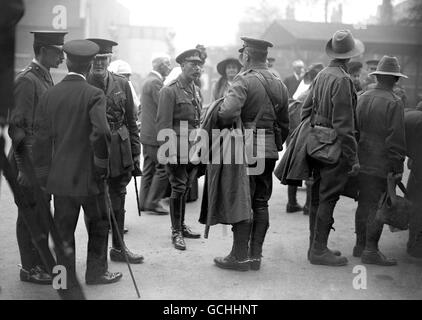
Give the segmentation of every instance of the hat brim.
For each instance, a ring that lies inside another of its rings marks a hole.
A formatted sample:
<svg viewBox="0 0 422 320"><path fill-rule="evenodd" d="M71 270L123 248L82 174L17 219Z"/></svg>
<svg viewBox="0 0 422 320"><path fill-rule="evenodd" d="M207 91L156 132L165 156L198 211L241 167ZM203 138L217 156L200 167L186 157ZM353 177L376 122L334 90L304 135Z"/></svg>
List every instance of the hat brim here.
<svg viewBox="0 0 422 320"><path fill-rule="evenodd" d="M96 53L95 57L112 57L113 54L111 53L102 53L100 54L101 53L97 54Z"/></svg>
<svg viewBox="0 0 422 320"><path fill-rule="evenodd" d="M332 38L327 42L325 51L327 55L332 58L343 59L347 59L355 57L360 55L365 52L365 47L363 43L363 42L358 39L354 39L355 43L355 45L353 49L347 52L343 53L338 53L333 50L332 45Z"/></svg>
<svg viewBox="0 0 422 320"><path fill-rule="evenodd" d="M378 71L374 71L374 72L369 73L369 75L389 75L393 76L402 77L407 79L409 77L401 73L391 72Z"/></svg>
<svg viewBox="0 0 422 320"><path fill-rule="evenodd" d="M218 73L222 76L226 76L225 72L228 64L234 64L238 66L239 70L242 68L242 64L240 63L238 59L232 58L228 58L218 63L216 68L217 68Z"/></svg>

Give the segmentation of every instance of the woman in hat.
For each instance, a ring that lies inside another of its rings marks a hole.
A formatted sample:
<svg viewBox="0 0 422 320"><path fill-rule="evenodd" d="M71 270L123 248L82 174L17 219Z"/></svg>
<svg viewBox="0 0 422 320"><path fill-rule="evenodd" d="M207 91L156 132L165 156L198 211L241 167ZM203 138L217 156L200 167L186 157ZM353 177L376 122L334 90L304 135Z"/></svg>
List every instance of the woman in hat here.
<svg viewBox="0 0 422 320"><path fill-rule="evenodd" d="M216 100L224 96L227 92L234 78L239 72L241 70L242 66L238 59L234 58L228 58L218 63L217 68L218 72L221 76L215 85L212 91L212 100Z"/></svg>

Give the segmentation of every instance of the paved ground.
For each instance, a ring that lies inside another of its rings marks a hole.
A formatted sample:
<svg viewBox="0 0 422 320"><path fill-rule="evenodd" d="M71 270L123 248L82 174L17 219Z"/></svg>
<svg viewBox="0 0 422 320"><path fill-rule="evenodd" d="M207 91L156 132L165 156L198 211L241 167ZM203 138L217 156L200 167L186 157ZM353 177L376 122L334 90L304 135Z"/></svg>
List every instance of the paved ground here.
<svg viewBox="0 0 422 320"><path fill-rule="evenodd" d="M156 216L145 214L138 218L133 184L128 186L127 209L127 225L130 231L126 236L126 242L133 251L141 253L145 256L145 264L132 266L134 274L140 288L142 299L174 300L207 299L216 300L239 299L384 299L422 299L422 260L409 257L405 251L408 232L391 233L386 226L379 245L386 255L397 258L400 263L397 267L366 266L367 289L357 290L352 286L356 274L352 272L361 261L351 255L354 242L354 212L357 204L352 200L343 197L339 202L335 214L335 230L330 237L329 246L341 250L349 260L348 266L336 268L312 265L305 259L308 243L308 218L301 213L285 214L286 187L281 185L275 179L273 196L270 202L270 227L264 248L263 264L260 271L236 272L219 269L213 265L213 257L225 255L230 251L232 237L230 228L219 225L211 228L209 239L187 240L187 250L183 252L173 249L170 240L170 216ZM59 299L53 288L23 283L18 280L19 257L15 233L16 210L9 189L2 181L0 197L0 284L1 288L0 299ZM122 271L125 277L118 283L105 286L82 286L88 299L137 299L127 268L125 264L109 262L110 271ZM81 217L77 229L77 261L78 273L83 280L85 266L87 237ZM194 230L203 232L204 227L197 222L200 201L187 204L187 221ZM299 193L300 202L304 203L305 193L303 189ZM199 187L202 194L202 179Z"/></svg>

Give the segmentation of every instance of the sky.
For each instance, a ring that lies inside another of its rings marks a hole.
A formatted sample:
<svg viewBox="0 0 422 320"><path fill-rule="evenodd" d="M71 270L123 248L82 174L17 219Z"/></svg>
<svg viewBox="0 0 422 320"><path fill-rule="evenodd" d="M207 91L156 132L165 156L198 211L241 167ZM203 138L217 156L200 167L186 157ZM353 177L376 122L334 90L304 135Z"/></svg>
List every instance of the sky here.
<svg viewBox="0 0 422 320"><path fill-rule="evenodd" d="M246 8L259 4L261 0L118 0L131 10L131 19L130 23L134 25L171 27L176 34L175 42L176 48L192 47L199 42L208 46L236 44L236 36L239 22L244 16ZM345 0L343 6L343 23L357 24L376 14L378 5L382 4L382 0ZM308 4L296 8L296 19L303 21L324 21L323 5L311 8ZM279 6L282 13L287 0L266 0L270 5ZM315 0L315 4L324 2ZM396 0L392 3L400 2L403 0ZM333 0L334 3L341 0Z"/></svg>

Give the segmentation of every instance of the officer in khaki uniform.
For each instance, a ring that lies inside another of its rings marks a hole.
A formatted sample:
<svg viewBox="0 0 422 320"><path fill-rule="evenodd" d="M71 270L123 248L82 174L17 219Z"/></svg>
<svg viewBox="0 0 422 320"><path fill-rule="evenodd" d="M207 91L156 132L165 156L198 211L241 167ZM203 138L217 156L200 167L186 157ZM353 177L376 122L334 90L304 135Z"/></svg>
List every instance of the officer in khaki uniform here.
<svg viewBox="0 0 422 320"><path fill-rule="evenodd" d="M30 154L33 142L34 134L34 116L37 104L43 94L54 85L50 72L50 68L57 68L63 61L63 55L62 46L67 32L45 31L34 31L34 41L33 45L35 57L29 65L21 72L17 75L14 92L15 100L15 105L10 114L10 121L9 134L12 140L12 149L9 157L14 164L15 160L18 167L18 180L28 197L32 195L33 191L28 182L19 168L23 165L22 160L24 153ZM18 208L18 216L16 229L19 249L21 257L22 267L20 273L20 280L25 281L42 284L51 284L51 278L44 268L40 256L32 242L30 234L21 216L25 214L22 208ZM44 245L48 247L48 237L45 235Z"/></svg>
<svg viewBox="0 0 422 320"><path fill-rule="evenodd" d="M160 136L161 130L172 129L175 135L170 137L170 142L174 147L168 155L168 161L164 161L159 152L159 162L165 164L171 187L170 208L170 212L172 227L172 241L176 249L181 250L185 250L186 246L184 238L199 238L200 235L191 231L184 223L187 192L195 178L195 166L190 163L188 155L187 150L181 150L181 145L187 144L189 135L193 129L199 128L201 108L202 108L200 89L195 85L195 81L199 79L203 62L198 49L191 49L182 53L176 58L176 62L181 64L182 74L177 78L161 89L160 94L157 113L157 131Z"/></svg>
<svg viewBox="0 0 422 320"><path fill-rule="evenodd" d="M101 39L87 39L97 44L101 49L96 56L90 73L87 79L89 83L104 91L107 99L107 119L112 133L111 138L109 170L109 176L108 181L113 212L116 218L119 230L123 238L124 226L126 187L130 181L133 174L140 175L139 163L140 159L140 147L139 130L136 123L137 118L130 85L125 77L109 72L108 69L112 53L112 47L117 45L117 43L109 40ZM127 247L120 244L114 224L112 224L112 248L110 252L110 257L112 261L125 261L123 249L127 253L130 263L143 263L143 256L132 253Z"/></svg>
<svg viewBox="0 0 422 320"><path fill-rule="evenodd" d="M289 132L288 101L289 94L286 85L268 69L267 63L268 47L274 46L269 42L264 40L241 37L244 42L243 47L239 50L241 54L239 59L244 67L244 71L238 74L223 101L218 112L219 128L230 127L239 115L246 129L261 129L265 131L264 152L262 156L258 153L259 161L265 164L262 174L249 174L249 184L253 214L252 221L246 220L233 224L233 250L227 257L218 257L213 260L219 268L243 271L248 271L250 266L253 270L260 270L263 246L266 234L269 227L269 217L268 202L272 194L273 171L278 157L279 148L276 144L276 140L285 142ZM257 150L258 144L255 132L254 149ZM281 130L274 131L275 122Z"/></svg>

